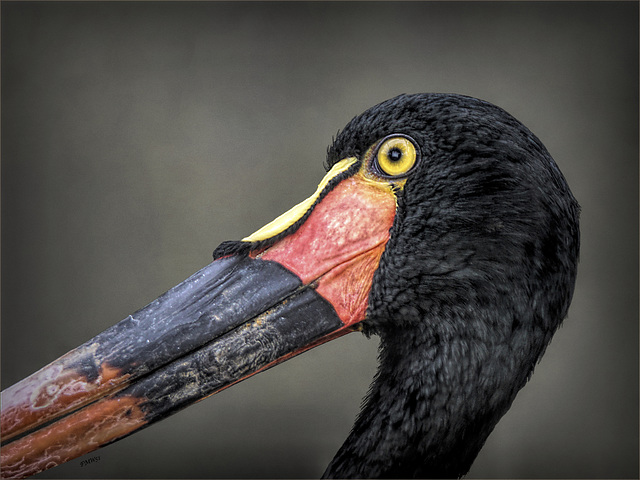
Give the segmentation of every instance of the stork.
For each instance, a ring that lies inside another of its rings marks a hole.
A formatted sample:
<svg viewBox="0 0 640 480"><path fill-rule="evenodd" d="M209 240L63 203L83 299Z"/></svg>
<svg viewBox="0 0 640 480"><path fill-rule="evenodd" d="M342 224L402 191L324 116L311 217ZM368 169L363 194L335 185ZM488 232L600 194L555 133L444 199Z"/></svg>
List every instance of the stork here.
<svg viewBox="0 0 640 480"><path fill-rule="evenodd" d="M459 477L465 475L488 436L527 381L568 310L574 289L579 249L579 207L557 165L540 141L522 124L500 108L482 100L455 94L404 94L374 106L349 122L330 145L325 162L327 172L313 195L245 239L222 243L214 252L214 261L140 310L25 379L2 392L2 477L27 477L136 432L193 403L320 344L354 331L380 336L379 368L350 434L329 465L324 477Z"/></svg>

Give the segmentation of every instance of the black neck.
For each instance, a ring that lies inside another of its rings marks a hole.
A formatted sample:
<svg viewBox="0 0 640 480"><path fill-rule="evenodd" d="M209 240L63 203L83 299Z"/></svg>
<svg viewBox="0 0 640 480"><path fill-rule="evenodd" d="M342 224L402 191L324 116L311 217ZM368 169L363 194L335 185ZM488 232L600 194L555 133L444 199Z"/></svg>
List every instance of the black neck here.
<svg viewBox="0 0 640 480"><path fill-rule="evenodd" d="M379 369L363 407L351 433L323 475L330 478L456 478L466 474L493 427L509 407L518 390L526 381L526 374L514 384L514 356L507 342L490 345L476 338L467 336L461 337L452 331L445 339L443 333L406 331L382 335Z"/></svg>

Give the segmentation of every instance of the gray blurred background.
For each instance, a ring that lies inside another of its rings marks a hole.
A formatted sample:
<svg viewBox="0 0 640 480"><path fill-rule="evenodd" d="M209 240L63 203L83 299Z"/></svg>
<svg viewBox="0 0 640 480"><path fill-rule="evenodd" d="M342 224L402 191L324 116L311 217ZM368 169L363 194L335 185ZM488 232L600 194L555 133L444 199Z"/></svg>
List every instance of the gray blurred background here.
<svg viewBox="0 0 640 480"><path fill-rule="evenodd" d="M638 3L624 3L84 3L17 3L2 1L2 385L3 389L138 309L210 261L212 249L225 239L241 239L313 192L324 172L322 164L330 138L351 118L373 104L403 92L455 92L480 97L504 107L535 132L552 153L582 206L582 256L572 310L535 373L488 441L468 477L638 477ZM377 341L353 333L221 393L127 439L39 476L43 478L318 477L346 437L375 370ZM81 468L80 461L95 456L101 460Z"/></svg>

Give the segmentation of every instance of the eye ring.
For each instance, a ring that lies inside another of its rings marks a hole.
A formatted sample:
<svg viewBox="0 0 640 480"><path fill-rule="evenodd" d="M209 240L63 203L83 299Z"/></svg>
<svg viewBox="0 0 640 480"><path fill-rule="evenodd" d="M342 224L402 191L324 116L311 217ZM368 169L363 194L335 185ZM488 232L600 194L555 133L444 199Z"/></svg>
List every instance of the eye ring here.
<svg viewBox="0 0 640 480"><path fill-rule="evenodd" d="M415 141L411 137L401 134L392 134L382 139L374 152L373 159L373 165L378 175L387 178L397 178L407 176L420 159L419 150Z"/></svg>

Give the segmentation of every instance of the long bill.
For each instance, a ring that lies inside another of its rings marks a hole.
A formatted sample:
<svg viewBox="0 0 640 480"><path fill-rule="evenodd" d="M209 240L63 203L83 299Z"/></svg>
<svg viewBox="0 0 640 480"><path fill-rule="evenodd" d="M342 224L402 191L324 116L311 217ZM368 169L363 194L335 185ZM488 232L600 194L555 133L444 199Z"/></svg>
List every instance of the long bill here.
<svg viewBox="0 0 640 480"><path fill-rule="evenodd" d="M2 478L23 478L76 458L137 431L227 387L309 349L357 329L366 314L368 298L375 272L387 242L396 211L395 197L388 185L366 178L358 160L351 158L338 162L324 178L314 195L243 241L221 250L222 256L135 313L1 393Z"/></svg>

